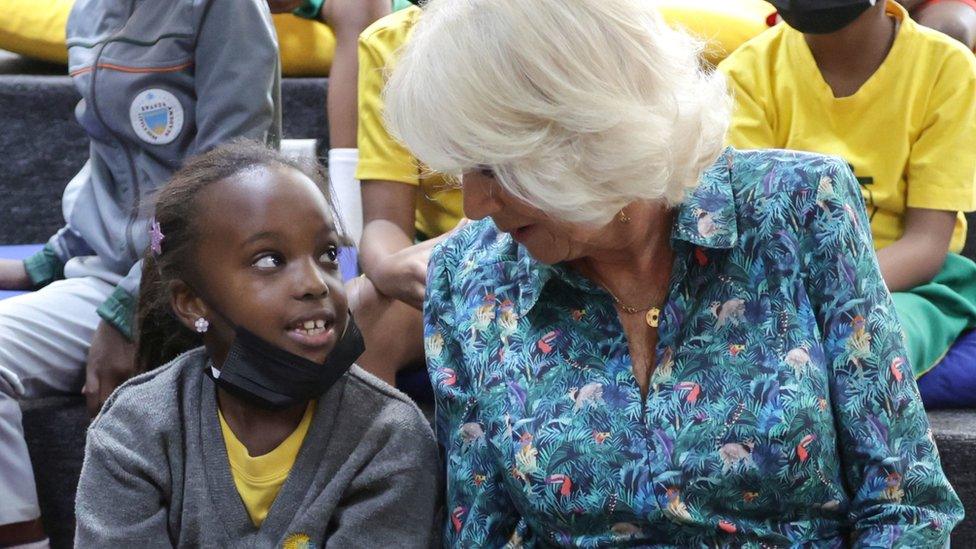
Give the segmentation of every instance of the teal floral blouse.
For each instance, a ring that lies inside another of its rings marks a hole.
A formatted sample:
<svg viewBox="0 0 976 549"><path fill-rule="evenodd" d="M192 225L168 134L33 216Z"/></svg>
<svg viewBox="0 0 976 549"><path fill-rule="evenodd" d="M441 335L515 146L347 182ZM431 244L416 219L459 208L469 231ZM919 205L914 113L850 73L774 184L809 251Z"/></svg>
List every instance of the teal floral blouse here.
<svg viewBox="0 0 976 549"><path fill-rule="evenodd" d="M727 150L679 209L672 237L676 257L660 326L656 368L645 400L633 376L627 343L611 298L602 289L564 266L539 264L488 219L469 225L436 249L430 264L425 319L425 345L437 402L437 432L446 454L448 480L445 543L456 547L568 545L591 547L612 545L742 547L941 547L964 512L944 473L904 350L900 327L879 270L857 182L841 160L807 153Z"/></svg>

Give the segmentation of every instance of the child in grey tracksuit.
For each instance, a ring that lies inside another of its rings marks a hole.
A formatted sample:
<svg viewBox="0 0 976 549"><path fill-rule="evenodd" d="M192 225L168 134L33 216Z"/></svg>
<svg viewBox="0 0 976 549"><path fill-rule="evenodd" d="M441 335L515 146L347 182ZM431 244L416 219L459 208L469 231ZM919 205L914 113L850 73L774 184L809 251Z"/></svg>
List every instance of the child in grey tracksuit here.
<svg viewBox="0 0 976 549"><path fill-rule="evenodd" d="M276 144L279 133L279 67L276 37L266 0L76 0L66 29L70 72L81 98L74 114L90 138L90 159L65 190L63 205L65 224L47 243L42 251L24 261L23 269L36 291L0 302L0 504L0 526L31 521L40 516L31 466L24 440L18 401L56 393L77 393L85 380L85 363L97 332L131 339L134 308L140 280L139 260L148 242L149 199L188 156L235 138L246 137Z"/></svg>

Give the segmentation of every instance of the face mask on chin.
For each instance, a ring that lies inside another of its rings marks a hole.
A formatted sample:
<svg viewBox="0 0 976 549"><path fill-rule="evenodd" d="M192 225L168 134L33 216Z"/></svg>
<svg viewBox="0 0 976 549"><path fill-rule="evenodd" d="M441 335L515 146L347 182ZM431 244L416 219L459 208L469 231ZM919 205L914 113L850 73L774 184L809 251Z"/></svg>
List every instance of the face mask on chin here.
<svg viewBox="0 0 976 549"><path fill-rule="evenodd" d="M804 34L828 34L841 30L849 25L868 9L876 4L878 0L768 0L777 10L781 18L791 27Z"/></svg>
<svg viewBox="0 0 976 549"><path fill-rule="evenodd" d="M235 337L220 370L210 367L208 374L218 386L234 396L264 409L279 410L322 396L345 374L365 350L364 339L350 312L343 334L323 364L312 361L276 346L240 326L235 327Z"/></svg>

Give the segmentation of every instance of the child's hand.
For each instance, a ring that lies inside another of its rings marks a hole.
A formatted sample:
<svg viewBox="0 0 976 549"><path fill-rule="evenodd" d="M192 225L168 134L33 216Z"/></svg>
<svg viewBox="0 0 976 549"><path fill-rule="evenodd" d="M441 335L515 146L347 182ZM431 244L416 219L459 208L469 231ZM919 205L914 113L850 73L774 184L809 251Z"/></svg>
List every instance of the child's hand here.
<svg viewBox="0 0 976 549"><path fill-rule="evenodd" d="M135 374L136 370L135 360L136 346L115 328L103 320L96 329L88 355L85 384L82 391L86 398L89 417L94 417L115 388Z"/></svg>
<svg viewBox="0 0 976 549"><path fill-rule="evenodd" d="M371 280L378 290L389 297L399 300L419 310L422 309L426 283L427 266L433 245L428 241L404 249L388 257L381 268L376 270Z"/></svg>
<svg viewBox="0 0 976 549"><path fill-rule="evenodd" d="M0 259L0 290L26 290L32 288L32 283L25 269L24 262L20 260Z"/></svg>
<svg viewBox="0 0 976 549"><path fill-rule="evenodd" d="M437 237L425 241L404 249L390 256L384 263L383 267L370 279L380 292L388 296L401 301L417 309L422 311L426 285L427 268L433 248L452 234L471 221L463 217L452 230Z"/></svg>

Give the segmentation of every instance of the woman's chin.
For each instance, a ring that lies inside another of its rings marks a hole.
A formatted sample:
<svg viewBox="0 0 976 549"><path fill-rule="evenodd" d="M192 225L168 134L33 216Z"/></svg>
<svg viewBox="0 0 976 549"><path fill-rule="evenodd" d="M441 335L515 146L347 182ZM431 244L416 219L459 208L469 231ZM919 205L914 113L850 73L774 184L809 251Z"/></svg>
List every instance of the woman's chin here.
<svg viewBox="0 0 976 549"><path fill-rule="evenodd" d="M540 245L534 246L524 243L522 245L533 259L545 264L552 265L566 261L565 255L561 251L549 246Z"/></svg>

